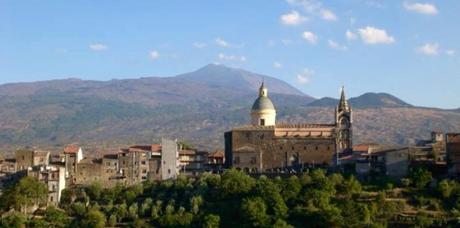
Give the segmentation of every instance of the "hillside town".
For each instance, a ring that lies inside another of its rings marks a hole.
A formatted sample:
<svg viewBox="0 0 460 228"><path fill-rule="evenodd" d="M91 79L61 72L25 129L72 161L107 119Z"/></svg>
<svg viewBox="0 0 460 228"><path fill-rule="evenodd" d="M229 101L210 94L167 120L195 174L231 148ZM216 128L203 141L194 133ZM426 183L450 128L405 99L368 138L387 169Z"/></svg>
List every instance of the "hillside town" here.
<svg viewBox="0 0 460 228"><path fill-rule="evenodd" d="M398 146L376 144L374 143L353 145L353 122L352 107L349 105L343 87L335 113L336 119L335 123L303 123L297 124L276 123L276 109L268 95L268 88L262 83L259 90L259 95L251 109L251 123L245 126L237 126L224 134L225 144L225 151L216 150L211 152L188 148L177 140L162 138L160 144L132 145L121 149L116 153L108 153L100 157L93 157L86 153L84 148L74 143L63 148L61 153L55 154L35 148L17 149L13 157L5 157L0 159L0 170L1 186L5 186L25 176L31 176L46 184L48 191L48 205L58 206L64 189L79 186L88 186L94 183L98 183L107 188L119 185L129 186L146 181L159 181L175 179L180 175L195 177L207 172L220 173L227 169L234 168L252 175L295 175L316 168L323 168L334 171L354 173L359 180L369 180L377 176L384 176L398 180L408 177L410 167L424 167L438 176L457 177L460 172L460 133L431 132L431 139L420 139L416 145Z"/></svg>

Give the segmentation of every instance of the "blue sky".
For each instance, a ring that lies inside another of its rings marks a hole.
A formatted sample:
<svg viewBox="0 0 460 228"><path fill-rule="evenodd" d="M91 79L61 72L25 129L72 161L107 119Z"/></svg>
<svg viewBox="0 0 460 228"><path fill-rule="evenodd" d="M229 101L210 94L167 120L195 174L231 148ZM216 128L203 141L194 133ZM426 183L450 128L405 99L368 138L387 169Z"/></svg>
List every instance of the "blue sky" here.
<svg viewBox="0 0 460 228"><path fill-rule="evenodd" d="M309 0L236 0L228 1L212 0L122 1L88 1L0 0L0 83L70 78L102 80L151 76L170 76L195 70L209 63L220 63L276 77L286 81L308 94L317 97L330 96L337 97L340 85L345 85L349 96L356 96L366 92L388 92L414 105L454 108L460 107L460 28L459 21L460 1L454 0L435 1L409 0L333 0L329 1Z"/></svg>

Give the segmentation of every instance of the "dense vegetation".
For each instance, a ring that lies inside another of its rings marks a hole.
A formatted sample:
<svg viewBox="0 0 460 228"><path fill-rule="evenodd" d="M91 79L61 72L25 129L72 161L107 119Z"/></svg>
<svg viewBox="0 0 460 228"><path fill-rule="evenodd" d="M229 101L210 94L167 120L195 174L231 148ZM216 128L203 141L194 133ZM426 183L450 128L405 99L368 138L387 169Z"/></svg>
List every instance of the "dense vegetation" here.
<svg viewBox="0 0 460 228"><path fill-rule="evenodd" d="M20 227L25 224L29 227L152 227L315 227L382 227L398 225L413 225L419 227L458 227L460 215L460 186L458 182L446 179L434 184L431 173L422 169L416 169L411 172L410 178L399 180L400 185L382 178L377 181L378 185L370 183L362 184L355 177L334 173L327 175L323 170L317 169L297 176L268 178L264 176L255 178L236 170L230 170L221 175L206 173L196 179L180 176L176 181L148 182L128 187L120 186L107 189L96 183L90 186L63 190L60 208L49 207L32 215L23 213L25 207L38 203L43 203L46 195L43 191L44 185L30 177L23 178L20 182L7 189L1 200L2 217L0 227Z"/></svg>

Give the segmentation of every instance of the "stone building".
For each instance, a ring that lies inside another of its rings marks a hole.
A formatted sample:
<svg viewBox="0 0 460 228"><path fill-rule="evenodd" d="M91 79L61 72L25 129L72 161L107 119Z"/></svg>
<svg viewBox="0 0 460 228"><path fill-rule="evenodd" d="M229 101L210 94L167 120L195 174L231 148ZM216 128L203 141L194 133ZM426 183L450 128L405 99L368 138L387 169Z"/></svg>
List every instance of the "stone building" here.
<svg viewBox="0 0 460 228"><path fill-rule="evenodd" d="M45 166L49 164L50 152L48 151L31 150L27 149L20 149L15 152L16 162L16 166L17 170L25 170L29 168L30 167L36 166L43 165Z"/></svg>
<svg viewBox="0 0 460 228"><path fill-rule="evenodd" d="M34 177L45 184L48 188L48 205L58 206L61 196L62 190L66 187L65 174L65 168L57 166L39 165L40 166L29 167L27 170L27 175Z"/></svg>
<svg viewBox="0 0 460 228"><path fill-rule="evenodd" d="M161 179L164 180L171 179L175 179L179 173L179 164L178 155L179 157L178 149L178 145L177 140L171 140L162 138L162 142L161 163Z"/></svg>
<svg viewBox="0 0 460 228"><path fill-rule="evenodd" d="M126 149L122 149L118 154L118 158L120 173L123 177L125 177L128 184L132 184L137 183L144 181L148 179L149 167L149 160L152 155L152 151L153 145L148 146L144 146L136 145L137 146L132 146Z"/></svg>
<svg viewBox="0 0 460 228"><path fill-rule="evenodd" d="M259 96L254 103L251 110L251 124L246 126L237 127L225 133L225 156L227 161L227 165L253 172L279 171L287 169L292 170L298 170L305 167L318 165L325 166L337 163L337 154L351 150L352 146L352 111L346 99L344 91L342 88L340 101L335 112L335 123L331 124L280 124L276 123L276 109L272 102L268 97L268 90L262 82L259 92Z"/></svg>
<svg viewBox="0 0 460 228"><path fill-rule="evenodd" d="M66 174L66 178L70 178L74 176L77 172L77 165L83 158L83 153L82 148L76 145L69 145L64 148L64 158Z"/></svg>
<svg viewBox="0 0 460 228"><path fill-rule="evenodd" d="M375 144L370 145L361 145L358 147L359 149L353 152L353 160L355 164L356 173L360 179L366 179L371 176L376 175L383 175L394 178L398 179L399 178L406 177L408 173L410 161L409 156L409 147L398 147L386 146Z"/></svg>
<svg viewBox="0 0 460 228"><path fill-rule="evenodd" d="M223 170L225 162L225 155L224 151L216 151L208 154L207 159L205 166L206 171L219 172L220 172Z"/></svg>
<svg viewBox="0 0 460 228"><path fill-rule="evenodd" d="M446 134L446 148L448 165L449 169L449 173L453 174L458 176L460 173L460 133L450 133Z"/></svg>
<svg viewBox="0 0 460 228"><path fill-rule="evenodd" d="M178 160L179 158L179 165L182 173L191 174L193 175L204 170L204 168L207 158L208 152L204 151L199 151L195 149L191 149L187 150L179 150L179 155Z"/></svg>

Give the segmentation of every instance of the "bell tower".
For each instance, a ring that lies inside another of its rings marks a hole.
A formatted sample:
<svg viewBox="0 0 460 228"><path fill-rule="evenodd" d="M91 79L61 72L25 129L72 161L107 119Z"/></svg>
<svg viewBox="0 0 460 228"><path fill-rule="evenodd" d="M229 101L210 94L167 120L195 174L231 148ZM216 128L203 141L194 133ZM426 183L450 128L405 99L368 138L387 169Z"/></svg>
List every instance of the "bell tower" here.
<svg viewBox="0 0 460 228"><path fill-rule="evenodd" d="M336 141L337 148L337 152L340 153L347 151L352 150L352 125L353 121L352 114L352 110L348 103L347 99L346 99L344 87L342 87L340 100L335 112L336 120L335 118L336 130L337 143Z"/></svg>

